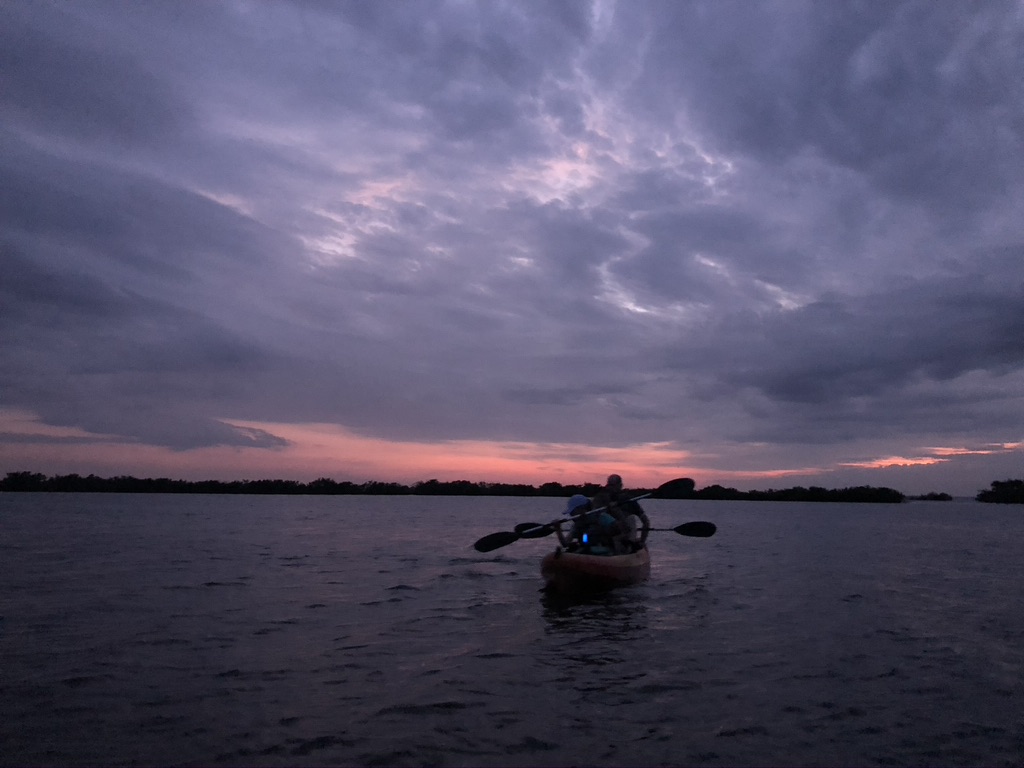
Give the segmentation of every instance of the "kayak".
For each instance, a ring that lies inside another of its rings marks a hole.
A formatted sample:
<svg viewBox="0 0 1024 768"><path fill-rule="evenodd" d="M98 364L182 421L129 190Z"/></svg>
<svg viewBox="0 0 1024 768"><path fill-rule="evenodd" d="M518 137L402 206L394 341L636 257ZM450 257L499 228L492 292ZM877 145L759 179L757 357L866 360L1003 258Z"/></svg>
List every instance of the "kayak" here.
<svg viewBox="0 0 1024 768"><path fill-rule="evenodd" d="M566 552L560 547L544 557L541 563L541 572L548 590L559 592L599 591L635 584L646 580L650 573L650 557L646 546L634 553L615 555L586 554Z"/></svg>

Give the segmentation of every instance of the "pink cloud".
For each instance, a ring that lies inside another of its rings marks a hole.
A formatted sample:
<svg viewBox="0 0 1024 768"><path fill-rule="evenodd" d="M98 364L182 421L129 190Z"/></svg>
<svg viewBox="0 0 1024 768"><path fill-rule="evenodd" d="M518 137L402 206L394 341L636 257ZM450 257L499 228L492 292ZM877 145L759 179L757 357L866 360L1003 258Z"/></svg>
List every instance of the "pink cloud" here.
<svg viewBox="0 0 1024 768"><path fill-rule="evenodd" d="M946 461L949 459L934 457L912 457L891 456L881 458L873 459L857 462L844 462L839 466L856 468L879 469L892 467L924 466L938 464Z"/></svg>

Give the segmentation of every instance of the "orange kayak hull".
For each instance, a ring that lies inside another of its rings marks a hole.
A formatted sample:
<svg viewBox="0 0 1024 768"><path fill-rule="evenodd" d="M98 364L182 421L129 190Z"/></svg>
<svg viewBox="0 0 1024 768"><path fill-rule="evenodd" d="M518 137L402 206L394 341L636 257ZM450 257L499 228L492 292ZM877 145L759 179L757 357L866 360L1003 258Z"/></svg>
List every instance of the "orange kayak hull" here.
<svg viewBox="0 0 1024 768"><path fill-rule="evenodd" d="M571 553L559 549L545 556L541 563L541 573L549 590L560 592L601 591L636 584L646 580L650 574L650 553L645 547L635 553L616 555L598 555Z"/></svg>

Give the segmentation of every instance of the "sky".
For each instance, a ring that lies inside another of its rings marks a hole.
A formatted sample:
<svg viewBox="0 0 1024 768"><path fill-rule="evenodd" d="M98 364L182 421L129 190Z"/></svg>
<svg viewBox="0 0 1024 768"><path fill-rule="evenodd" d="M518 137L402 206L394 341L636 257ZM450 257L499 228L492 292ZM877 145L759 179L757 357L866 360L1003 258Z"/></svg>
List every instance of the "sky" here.
<svg viewBox="0 0 1024 768"><path fill-rule="evenodd" d="M1024 8L1018 2L736 2L622 1L114 2L12 0L0 4L0 470L182 478L382 481L597 482L618 471L628 486L649 487L679 475L741 489L870 485L968 495L1024 472Z"/></svg>

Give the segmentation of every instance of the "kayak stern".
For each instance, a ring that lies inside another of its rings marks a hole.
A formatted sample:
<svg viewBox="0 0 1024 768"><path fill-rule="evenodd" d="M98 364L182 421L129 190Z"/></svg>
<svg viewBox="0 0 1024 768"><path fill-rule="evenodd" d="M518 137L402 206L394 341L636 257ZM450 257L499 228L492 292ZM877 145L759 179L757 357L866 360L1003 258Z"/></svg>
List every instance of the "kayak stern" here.
<svg viewBox="0 0 1024 768"><path fill-rule="evenodd" d="M639 583L647 579L650 573L650 555L645 546L637 552L619 555L597 555L566 552L560 548L546 555L541 562L541 573L549 590L560 592L601 591Z"/></svg>

